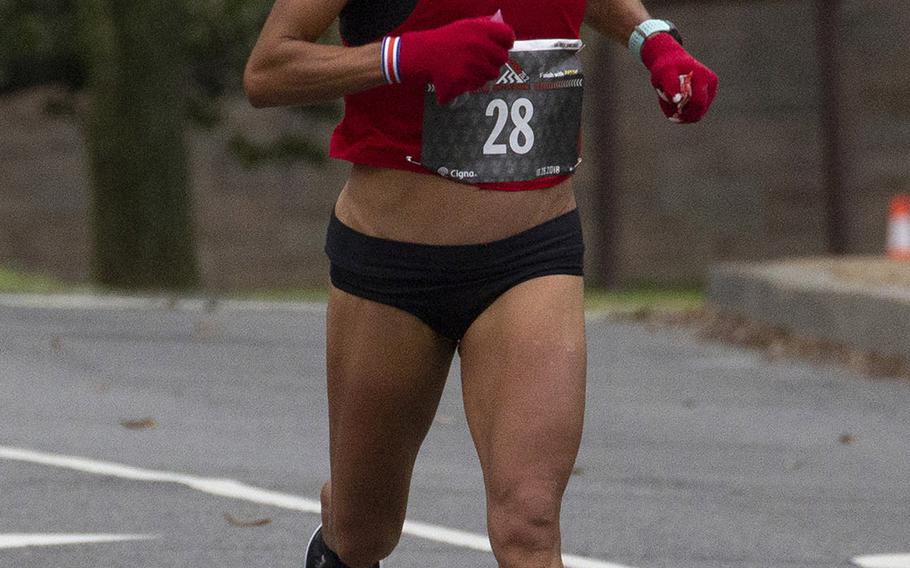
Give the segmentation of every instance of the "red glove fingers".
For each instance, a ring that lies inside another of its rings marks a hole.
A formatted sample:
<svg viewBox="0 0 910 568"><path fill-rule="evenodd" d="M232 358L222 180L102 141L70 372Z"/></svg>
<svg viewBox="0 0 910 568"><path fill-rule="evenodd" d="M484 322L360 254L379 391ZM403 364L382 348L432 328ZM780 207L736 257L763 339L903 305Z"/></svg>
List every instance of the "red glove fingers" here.
<svg viewBox="0 0 910 568"><path fill-rule="evenodd" d="M647 39L642 48L641 55L642 60L651 73L651 81L658 93L662 110L667 117L674 122L691 123L699 121L708 111L717 93L718 79L715 73L694 58L668 33L657 33Z"/></svg>
<svg viewBox="0 0 910 568"><path fill-rule="evenodd" d="M439 28L423 31L403 33L401 37L386 37L382 43L383 73L388 83L397 83L418 81L435 84L437 98L441 104L446 104L461 94L481 88L489 81L497 77L503 64L508 61L508 52L515 42L515 34L510 26L495 18L484 17L460 20Z"/></svg>

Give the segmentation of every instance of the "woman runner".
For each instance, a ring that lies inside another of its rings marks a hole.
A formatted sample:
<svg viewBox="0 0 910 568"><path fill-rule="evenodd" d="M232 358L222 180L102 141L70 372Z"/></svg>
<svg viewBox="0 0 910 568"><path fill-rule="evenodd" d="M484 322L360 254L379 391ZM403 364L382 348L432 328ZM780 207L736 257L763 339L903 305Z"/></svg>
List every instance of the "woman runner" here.
<svg viewBox="0 0 910 568"><path fill-rule="evenodd" d="M696 122L707 112L716 92L717 76L686 52L672 23L651 19L639 0L277 0L249 60L243 84L254 106L306 105L345 96L345 115L332 137L330 155L354 163L330 220L326 249L331 261L332 286L327 314L327 358L331 476L322 491L322 523L309 542L305 568L375 567L394 550L402 531L412 470L420 446L431 425L455 351L461 358L464 409L483 471L490 541L500 568L561 568L559 516L562 498L579 446L584 412L586 363L582 273L583 244L571 177L577 165L583 75L577 57L582 22L629 47L650 71L663 113L676 122ZM344 46L317 45L316 40L338 18Z"/></svg>

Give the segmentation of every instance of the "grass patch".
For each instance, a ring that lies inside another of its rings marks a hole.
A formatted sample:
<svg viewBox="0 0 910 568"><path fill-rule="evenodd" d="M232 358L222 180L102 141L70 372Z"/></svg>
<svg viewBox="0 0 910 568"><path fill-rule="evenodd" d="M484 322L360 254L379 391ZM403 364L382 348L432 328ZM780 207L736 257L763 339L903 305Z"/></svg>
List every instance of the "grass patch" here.
<svg viewBox="0 0 910 568"><path fill-rule="evenodd" d="M241 292L226 295L232 299L241 300L271 301L278 302L326 302L329 296L329 292L327 288L301 288L297 289L291 289L257 290L249 292Z"/></svg>
<svg viewBox="0 0 910 568"><path fill-rule="evenodd" d="M697 288L666 289L650 287L641 287L622 290L587 289L585 295L586 310L594 312L633 313L640 312L677 312L698 309L704 306L704 292ZM19 271L8 267L0 267L0 293L27 294L76 293L103 293L88 284L73 284L51 277ZM307 288L267 289L225 294L223 296L231 299L282 302L325 302L328 298L327 288Z"/></svg>
<svg viewBox="0 0 910 568"><path fill-rule="evenodd" d="M70 292L76 290L75 286L67 284L60 280L42 275L26 273L8 268L0 267L0 293L39 294Z"/></svg>
<svg viewBox="0 0 910 568"><path fill-rule="evenodd" d="M597 312L608 312L631 313L646 311L655 312L677 312L694 310L702 308L705 300L703 290L695 288L669 289L653 288L633 288L624 290L587 289L585 294L586 310Z"/></svg>

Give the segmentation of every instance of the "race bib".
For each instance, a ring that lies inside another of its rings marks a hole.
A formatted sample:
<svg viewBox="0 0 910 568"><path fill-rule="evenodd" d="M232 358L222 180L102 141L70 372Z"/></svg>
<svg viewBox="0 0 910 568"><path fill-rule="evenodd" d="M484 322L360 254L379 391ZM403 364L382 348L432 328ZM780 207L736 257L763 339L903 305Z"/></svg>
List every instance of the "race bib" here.
<svg viewBox="0 0 910 568"><path fill-rule="evenodd" d="M555 40L516 41L498 79L489 83L481 90L464 94L447 106L439 106L432 84L425 94L421 164L443 177L467 183L480 183L526 181L548 176L573 174L579 162L579 142L582 116L583 78L579 52L583 46L581 40Z"/></svg>

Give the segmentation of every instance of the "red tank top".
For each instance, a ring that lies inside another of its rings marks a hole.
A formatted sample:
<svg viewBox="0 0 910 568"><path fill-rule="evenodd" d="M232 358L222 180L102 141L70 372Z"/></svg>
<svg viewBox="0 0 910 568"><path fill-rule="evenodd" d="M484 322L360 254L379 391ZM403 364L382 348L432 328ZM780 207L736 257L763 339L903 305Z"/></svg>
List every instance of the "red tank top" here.
<svg viewBox="0 0 910 568"><path fill-rule="evenodd" d="M587 0L400 0L380 2L373 0L351 0L340 15L342 40L348 45L364 45L380 40L383 36L436 28L460 19L492 15L500 9L504 19L515 31L518 40L565 38L578 39L584 15ZM419 162L421 150L425 86L420 84L400 84L384 86L346 96L344 117L335 130L330 143L330 155L335 158L369 166L411 171L431 175L437 175L408 160L408 156ZM569 176L550 176L527 181L483 184L477 184L481 188L509 191L540 189L555 186Z"/></svg>

